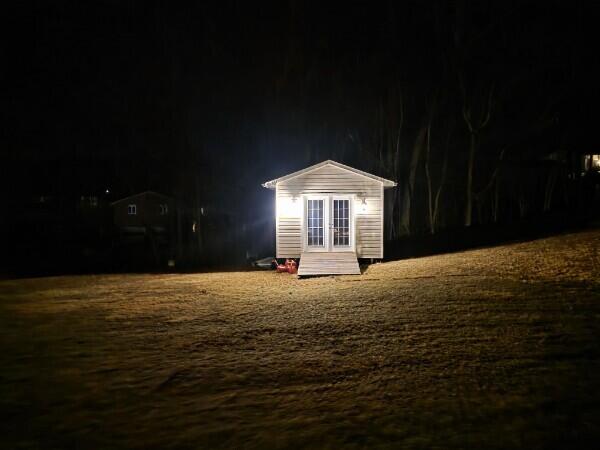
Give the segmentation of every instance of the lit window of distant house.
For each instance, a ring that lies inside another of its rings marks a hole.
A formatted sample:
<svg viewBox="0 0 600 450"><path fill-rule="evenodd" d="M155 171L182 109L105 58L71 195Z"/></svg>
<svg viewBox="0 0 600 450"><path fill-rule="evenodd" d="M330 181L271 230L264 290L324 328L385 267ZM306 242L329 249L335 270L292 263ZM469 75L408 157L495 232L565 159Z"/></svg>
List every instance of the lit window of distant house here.
<svg viewBox="0 0 600 450"><path fill-rule="evenodd" d="M89 198L89 202L91 207L97 207L98 203L98 197L96 196L90 196Z"/></svg>
<svg viewBox="0 0 600 450"><path fill-rule="evenodd" d="M166 215L168 212L168 205L166 204L160 204L160 215Z"/></svg>
<svg viewBox="0 0 600 450"><path fill-rule="evenodd" d="M137 209L136 204L129 204L128 207L128 215L136 215L137 213Z"/></svg>
<svg viewBox="0 0 600 450"><path fill-rule="evenodd" d="M595 154L591 155L586 155L587 164L586 165L588 168L588 170L596 170L596 171L600 170L600 154Z"/></svg>

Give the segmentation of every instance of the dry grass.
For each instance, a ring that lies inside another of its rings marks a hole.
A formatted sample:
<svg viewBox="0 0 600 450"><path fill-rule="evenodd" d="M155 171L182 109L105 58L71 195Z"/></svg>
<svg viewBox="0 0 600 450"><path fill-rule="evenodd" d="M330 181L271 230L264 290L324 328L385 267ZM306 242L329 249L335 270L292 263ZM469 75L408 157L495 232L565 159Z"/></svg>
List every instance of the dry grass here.
<svg viewBox="0 0 600 450"><path fill-rule="evenodd" d="M594 230L531 242L453 254L373 265L360 277L330 277L301 280L271 272L214 273L191 275L122 275L61 277L0 282L0 398L3 414L0 442L6 448L359 448L572 448L596 441L600 436L600 231Z"/></svg>

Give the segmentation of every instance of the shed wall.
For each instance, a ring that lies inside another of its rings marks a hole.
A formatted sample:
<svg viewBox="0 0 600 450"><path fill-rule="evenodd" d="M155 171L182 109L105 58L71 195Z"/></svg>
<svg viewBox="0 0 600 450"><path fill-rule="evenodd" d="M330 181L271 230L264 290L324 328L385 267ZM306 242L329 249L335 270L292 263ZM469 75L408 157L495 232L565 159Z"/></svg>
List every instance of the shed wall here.
<svg viewBox="0 0 600 450"><path fill-rule="evenodd" d="M355 217L355 244L357 256L361 258L383 258L383 186L381 182L331 165L326 165L305 174L277 183L276 188L277 215L276 222L276 252L278 258L299 258L302 251L302 217L303 209L302 194L337 194L356 195L354 207ZM290 204L295 196L297 205L292 208L282 208L281 205ZM361 204L364 197L366 205Z"/></svg>

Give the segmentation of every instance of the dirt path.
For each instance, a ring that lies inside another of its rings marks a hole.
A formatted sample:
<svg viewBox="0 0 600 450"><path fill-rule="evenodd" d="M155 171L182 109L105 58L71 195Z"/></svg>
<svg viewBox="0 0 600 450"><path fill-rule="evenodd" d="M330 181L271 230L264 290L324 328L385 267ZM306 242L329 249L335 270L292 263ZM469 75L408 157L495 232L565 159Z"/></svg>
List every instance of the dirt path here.
<svg viewBox="0 0 600 450"><path fill-rule="evenodd" d="M217 273L190 275L122 275L63 277L0 282L0 398L2 414L0 442L4 448L377 448L575 448L600 438L600 231L594 230L508 246L374 265L361 276L331 277L301 280L270 272Z"/></svg>

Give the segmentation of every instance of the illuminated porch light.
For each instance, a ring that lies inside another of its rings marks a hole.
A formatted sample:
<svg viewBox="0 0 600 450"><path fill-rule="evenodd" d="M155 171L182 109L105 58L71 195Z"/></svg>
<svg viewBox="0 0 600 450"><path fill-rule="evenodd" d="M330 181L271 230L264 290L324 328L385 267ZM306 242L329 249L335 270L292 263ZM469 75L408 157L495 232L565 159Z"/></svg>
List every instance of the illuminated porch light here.
<svg viewBox="0 0 600 450"><path fill-rule="evenodd" d="M366 200L363 196L360 209L363 214L367 212L368 206Z"/></svg>
<svg viewBox="0 0 600 450"><path fill-rule="evenodd" d="M282 197L278 198L277 203L277 209L279 217L300 217L302 212L302 202L299 202L297 197L295 196L290 198L288 197Z"/></svg>

